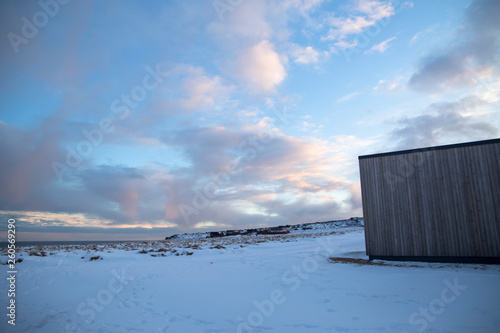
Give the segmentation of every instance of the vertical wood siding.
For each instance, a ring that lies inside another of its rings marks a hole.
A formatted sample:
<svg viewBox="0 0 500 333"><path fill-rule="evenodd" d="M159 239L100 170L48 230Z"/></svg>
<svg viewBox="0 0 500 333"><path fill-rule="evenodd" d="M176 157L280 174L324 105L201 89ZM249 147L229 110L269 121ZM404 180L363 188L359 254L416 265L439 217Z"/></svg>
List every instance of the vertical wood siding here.
<svg viewBox="0 0 500 333"><path fill-rule="evenodd" d="M363 156L359 158L367 254L371 256L412 256L479 257L500 257L500 140L492 140L474 145L439 147L432 149L416 150L400 153Z"/></svg>

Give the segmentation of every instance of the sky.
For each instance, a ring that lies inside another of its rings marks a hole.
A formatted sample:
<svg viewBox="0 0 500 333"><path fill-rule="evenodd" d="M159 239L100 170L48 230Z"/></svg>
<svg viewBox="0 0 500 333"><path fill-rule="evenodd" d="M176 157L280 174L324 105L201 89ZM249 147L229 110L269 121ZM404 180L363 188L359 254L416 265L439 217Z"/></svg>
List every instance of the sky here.
<svg viewBox="0 0 500 333"><path fill-rule="evenodd" d="M500 131L500 48L500 2L495 0L389 1L364 0L346 1L309 0L105 1L48 0L28 1L0 1L0 213L2 237L6 239L7 219L16 219L17 240L121 240L160 239L176 233L198 232L323 221L362 216L358 155L498 138Z"/></svg>

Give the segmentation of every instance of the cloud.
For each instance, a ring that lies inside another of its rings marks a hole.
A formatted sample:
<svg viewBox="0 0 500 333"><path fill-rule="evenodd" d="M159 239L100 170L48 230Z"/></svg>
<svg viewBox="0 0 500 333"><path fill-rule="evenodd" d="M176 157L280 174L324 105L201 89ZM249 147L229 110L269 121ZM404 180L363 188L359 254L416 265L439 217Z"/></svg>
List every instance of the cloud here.
<svg viewBox="0 0 500 333"><path fill-rule="evenodd" d="M422 31L417 32L410 40L408 45L412 45L423 38L423 37L427 36L436 30L439 26L439 24L436 24Z"/></svg>
<svg viewBox="0 0 500 333"><path fill-rule="evenodd" d="M207 30L214 42L221 50L220 55L215 62L220 71L227 77L237 78L245 90L253 94L275 94L279 85L283 82L287 75L286 66L288 62L287 55L295 64L314 64L319 61L322 53L310 45L302 46L291 42L293 34L291 24L298 20L306 20L306 27L304 31L310 28L309 23L313 20L308 16L322 4L325 0L300 0L270 1L256 0L242 2L226 15L223 21L213 22L207 26Z"/></svg>
<svg viewBox="0 0 500 333"><path fill-rule="evenodd" d="M286 1L281 1L282 6L287 9L290 8L295 8L299 10L303 15L307 14L310 11L324 2L326 1L324 0L284 0Z"/></svg>
<svg viewBox="0 0 500 333"><path fill-rule="evenodd" d="M0 122L0 154L5 162L0 165L0 209L23 219L30 232L106 232L108 238L113 228L127 234L154 229L158 235L183 228L277 224L344 217L350 206L344 202L349 195L350 182L336 171L349 164L349 170L354 168L330 141L309 137L294 137L283 134L265 113L292 103L290 96L275 95L287 76L287 56L296 64L316 64L323 54L310 44L293 44L291 26L295 19L310 22L307 16L321 5L322 0L290 0L282 2L243 1L222 20L211 21L214 15L210 1L201 6L174 2L166 6L154 3L147 10L128 4L118 13L108 4L96 13L91 6L67 7L66 14L49 23L18 57L12 56L10 48L0 52L17 69L24 68L3 86L16 86L36 101L41 118L27 129ZM80 165L59 181L52 167L52 162L66 162L68 146L74 149L87 138L81 133L98 128L98 121L109 116L114 120L112 133L107 133ZM154 68L156 64L170 64L162 76L163 82L134 108L126 119L118 119L111 106L114 100L133 93L143 80L146 66ZM192 223L187 223L179 209L180 204L192 205L197 196L216 175L230 170L232 163L237 165L228 182L218 187L209 205L192 216ZM231 97L248 91L265 96L248 96L252 104L239 108L226 106L234 101ZM19 29L19 18L32 13L35 5L19 11L1 27ZM377 10L368 2L360 2L359 14L377 21ZM212 39L203 44L204 54L196 54L197 42L206 42L207 33ZM72 17L84 7L85 12L76 26ZM37 54L50 54L40 64L31 58ZM179 34L162 34L157 31L180 31ZM7 117L21 123L24 117ZM178 59L189 59L186 64L179 64ZM319 126L307 121L306 127ZM45 97L32 96L33 91ZM203 126L196 122L203 117Z"/></svg>
<svg viewBox="0 0 500 333"><path fill-rule="evenodd" d="M478 83L477 84L472 91L473 94L482 100L488 103L492 104L500 100L500 78L497 76L491 76L490 78L486 79L477 78Z"/></svg>
<svg viewBox="0 0 500 333"><path fill-rule="evenodd" d="M232 182L243 185L262 182L269 182L275 180L282 185L296 190L305 189L309 190L320 189L313 183L321 179L333 179L322 172L330 169L333 156L329 156L329 147L327 142L310 138L302 139L285 136L276 128L271 123L269 118L264 118L254 125L246 125L237 130L220 127L213 127L185 129L177 133L173 141L183 146L187 158L192 164L193 175L196 179L208 177L211 172L216 173L221 170L227 170L236 162L240 171L232 176ZM186 137L191 137L191 144L181 139Z"/></svg>
<svg viewBox="0 0 500 333"><path fill-rule="evenodd" d="M312 202L305 198L294 201L292 205L287 200L279 199L269 200L261 204L269 215L273 214L280 217L281 223L292 224L302 223L300 221L308 221L313 222L330 220L340 218L342 209L341 205L333 198L323 199L323 202Z"/></svg>
<svg viewBox="0 0 500 333"><path fill-rule="evenodd" d="M406 118L399 121L399 127L392 132L391 137L393 141L397 142L397 148L402 149L408 149L432 146L444 143L443 140L457 140L450 142L444 142L449 143L495 138L498 134L500 129L494 127L493 125L477 116L475 116L486 103L474 97L467 97L455 102L447 103L437 103L430 105L426 111L418 116Z"/></svg>
<svg viewBox="0 0 500 333"><path fill-rule="evenodd" d="M302 64L308 64L317 63L319 59L319 52L312 47L308 46L304 48L298 45L295 45L292 50L291 53L292 58L293 58L295 63Z"/></svg>
<svg viewBox="0 0 500 333"><path fill-rule="evenodd" d="M272 139L256 156L253 160L246 164L244 174L246 178L255 180L268 182L274 180L284 190L299 193L303 191L310 192L325 192L341 186L342 180L333 176L334 173L327 172L333 168L331 163L335 163L335 157L331 152L331 148L328 142L317 140L311 138L305 139L278 136Z"/></svg>
<svg viewBox="0 0 500 333"><path fill-rule="evenodd" d="M270 119L262 118L258 123L234 129L222 127L187 128L178 132L174 137L166 138L169 144L177 143L184 151L192 167L186 170L172 171L173 178L171 184L173 197L169 198L168 219L175 223L187 228L200 224L216 221L221 224L242 227L246 225L255 225L256 221L261 221L258 216L264 216L268 224L282 224L290 215L284 211L294 211L297 207L310 212L310 218L320 218L322 213L314 213L316 207L321 210L325 201L333 208L337 199L331 191L347 191L346 187L350 184L344 177L336 177L335 168L345 165L344 157L340 158L329 142L310 138L296 138L283 135L272 124ZM268 208L273 205L283 207L283 211L270 213ZM189 220L185 221L186 207L195 208L192 214L188 212ZM184 137L191 137L192 144L180 139ZM223 181L218 181L219 175ZM294 222L298 219L295 215Z"/></svg>
<svg viewBox="0 0 500 333"><path fill-rule="evenodd" d="M348 9L348 15L344 17L332 15L326 22L331 26L326 36L322 37L323 40L334 41L334 49L344 49L357 46L356 40L346 40L349 36L361 33L367 28L375 25L378 21L389 18L395 14L394 6L390 2L386 2L365 0L359 0L356 5Z"/></svg>
<svg viewBox="0 0 500 333"><path fill-rule="evenodd" d="M365 54L369 54L377 52L379 53L383 53L390 47L389 43L394 40L396 39L396 37L392 37L380 43L375 45L371 48L365 52Z"/></svg>
<svg viewBox="0 0 500 333"><path fill-rule="evenodd" d="M391 93L398 92L404 89L404 85L400 83L400 79L396 79L391 81L385 80L379 80L378 84L372 89L376 92L384 92Z"/></svg>
<svg viewBox="0 0 500 333"><path fill-rule="evenodd" d="M30 230L43 227L52 232L54 228L73 227L89 232L90 228L179 228L186 231L198 226L217 224L238 227L257 224L264 220L272 225L290 221L298 222L305 217L318 220L343 216L350 208L342 203L349 192L347 187L351 183L345 178L336 176L336 168L345 166L345 160L328 141L307 137L300 138L283 135L273 124L272 119L263 117L255 123L231 128L220 126L192 127L181 129L160 138L165 144L182 151L187 162L185 166L168 169L164 167L148 165L133 167L114 165L86 165L84 169L74 170L68 182L58 182L50 166L54 158L63 158L56 143L46 144L50 149L44 149L41 141L25 138L26 134L2 124L2 138L1 153L15 163L16 168L3 163L2 185L6 190L0 199L0 210L23 212L24 220L31 225ZM198 212L187 219L181 210L182 205L196 208ZM226 181L220 184L213 181L221 174L225 174ZM26 146L25 150L20 151L17 145L20 141ZM208 189L208 199L199 197ZM211 201L207 206L199 207L204 200ZM40 151L36 154L29 153L36 148ZM340 192L347 193L339 197Z"/></svg>
<svg viewBox="0 0 500 333"><path fill-rule="evenodd" d="M232 155L229 149L239 144L242 139L237 131L220 126L212 126L210 127L191 127L182 129L175 132L170 136L164 139L167 144L182 148L185 158L191 163L191 167L194 177L201 177L207 175L209 170L219 170L224 168L230 162Z"/></svg>
<svg viewBox="0 0 500 333"><path fill-rule="evenodd" d="M81 214L58 213L31 211L0 211L0 218L4 219L15 218L17 227L16 240L21 241L36 241L34 242L60 240L63 236L65 240L83 241L92 240L101 240L105 241L116 240L148 240L162 238L163 235L179 232L175 225L163 221L161 222L153 221L152 223L144 222L138 225L124 224L112 224L111 221L91 217ZM0 229L0 236L7 237L6 227Z"/></svg>
<svg viewBox="0 0 500 333"><path fill-rule="evenodd" d="M500 10L500 2L493 0L476 0L467 9L463 28L456 32L457 36L453 44L444 50L433 52L423 59L418 70L411 77L408 84L413 89L426 94L435 94L451 90L459 90L476 85L478 80L490 77L493 73L493 69L498 66L500 24L498 18Z"/></svg>
<svg viewBox="0 0 500 333"><path fill-rule="evenodd" d="M240 91L246 91L253 95L258 94L265 95L277 93L277 87L283 82L287 75L285 66L288 60L284 52L276 51L281 49L286 50L290 44L288 26L289 12L297 13L298 11L305 13L315 6L315 1L300 1L272 2L260 0L241 2L229 15L228 13L223 21L210 23L207 27L207 31L218 48L220 56L216 59L215 64L226 77L234 78L238 80ZM302 63L315 61L315 50L308 48L304 50L296 50L296 59Z"/></svg>
<svg viewBox="0 0 500 333"><path fill-rule="evenodd" d="M383 2L366 0L362 0L358 2L357 10L362 13L366 15L371 19L376 21L390 16L394 14L394 8L390 2Z"/></svg>
<svg viewBox="0 0 500 333"><path fill-rule="evenodd" d="M224 85L220 76L209 76L203 69L203 68L190 65L178 65L174 70L177 74L177 78L173 78L176 82L180 81L181 95L178 102L183 109L190 111L195 110L200 111L209 108L213 108L219 100L227 99L233 87Z"/></svg>
<svg viewBox="0 0 500 333"><path fill-rule="evenodd" d="M279 54L275 52L273 44L266 40L264 40L247 49L240 54L237 62L236 75L254 91L261 93L275 93L277 86L283 82L287 75L285 68L283 64L284 59Z"/></svg>
<svg viewBox="0 0 500 333"><path fill-rule="evenodd" d="M104 227L110 223L117 224L138 225L142 222L149 223L162 218L163 212L157 210L163 205L158 201L165 200L165 194L159 185L169 175L157 170L121 167L95 166L90 163L83 163L79 169L71 169L63 182L59 181L52 166L54 162L65 162L68 156L62 147L66 139L57 126L51 128L46 125L32 129L29 133L0 121L0 155L10 162L0 164L0 185L4 190L0 192L0 210L34 212L77 214L94 221L100 220ZM42 220L51 220L46 217Z"/></svg>
<svg viewBox="0 0 500 333"><path fill-rule="evenodd" d="M413 44L414 43L423 36L426 34L422 31L421 31L417 33L410 39L409 44Z"/></svg>
<svg viewBox="0 0 500 333"><path fill-rule="evenodd" d="M44 133L38 128L31 132L12 126L0 121L0 153L3 163L0 163L0 189L0 209L6 209L18 207L28 200L33 189L34 188L45 186L54 176L53 170L50 166L52 162L63 157L63 153L58 146L60 139L59 133L55 131L48 131ZM35 208L36 204L33 203L31 209Z"/></svg>
<svg viewBox="0 0 500 333"><path fill-rule="evenodd" d="M218 42L223 46L229 48L234 48L239 49L251 43L255 43L261 40L272 38L273 30L268 21L266 15L268 8L267 2L262 0L256 0L254 1L243 1L233 8L235 9L224 16L224 21L217 20L211 23L207 26L207 30L214 38Z"/></svg>
<svg viewBox="0 0 500 333"><path fill-rule="evenodd" d="M409 82L410 87L420 92L432 95L450 90L459 90L477 85L478 79L484 79L489 77L492 73L492 67L481 65L475 65L473 53L469 55L459 52L453 52L447 54L436 56L430 56L424 60L422 66L417 73L413 74ZM472 53L476 51L466 52Z"/></svg>
<svg viewBox="0 0 500 333"><path fill-rule="evenodd" d="M342 103L349 101L355 97L361 94L361 92L353 92L339 98L336 102L337 104Z"/></svg>
<svg viewBox="0 0 500 333"><path fill-rule="evenodd" d="M360 183L356 183L348 186L351 196L350 194L349 202L353 210L354 211L358 213L359 215L363 215L362 206L362 202L361 187Z"/></svg>

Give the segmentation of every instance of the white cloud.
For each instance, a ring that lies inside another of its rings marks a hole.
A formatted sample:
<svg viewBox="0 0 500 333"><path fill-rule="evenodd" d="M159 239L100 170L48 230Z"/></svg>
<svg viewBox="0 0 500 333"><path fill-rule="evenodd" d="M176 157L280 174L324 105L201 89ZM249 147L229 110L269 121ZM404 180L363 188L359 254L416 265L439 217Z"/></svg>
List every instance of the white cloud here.
<svg viewBox="0 0 500 333"><path fill-rule="evenodd" d="M380 53L384 53L390 46L389 43L397 38L395 37L393 37L373 46L371 46L373 47L364 53L366 54L370 54L376 52Z"/></svg>
<svg viewBox="0 0 500 333"><path fill-rule="evenodd" d="M399 79L395 79L397 80L390 81L384 80L380 80L377 84L373 89L376 92L396 92L401 91L404 87L401 83L400 85Z"/></svg>
<svg viewBox="0 0 500 333"><path fill-rule="evenodd" d="M357 5L351 8L348 16L346 17L332 16L327 22L331 27L326 36L322 37L323 40L330 40L335 42L334 44L335 48L344 49L356 46L356 41L345 40L351 35L362 33L365 29L376 24L381 20L393 16L395 12L394 8L390 2L385 2L365 0L359 0Z"/></svg>
<svg viewBox="0 0 500 333"><path fill-rule="evenodd" d="M371 19L376 21L390 16L394 15L394 8L390 2L384 2L364 0L359 1L357 9L361 12L365 14Z"/></svg>
<svg viewBox="0 0 500 333"><path fill-rule="evenodd" d="M279 54L275 52L273 44L266 40L264 40L259 43L251 47L240 54L236 70L237 71L236 75L246 83L254 91L262 93L275 93L277 85L281 84L287 75L283 62L284 59Z"/></svg>
<svg viewBox="0 0 500 333"><path fill-rule="evenodd" d="M218 104L228 101L231 91L235 88L231 85L225 84L220 76L214 76L207 73L204 68L187 64L177 64L172 66L169 71L169 82L162 88L157 91L160 97L166 94L170 97L169 102L176 107L180 108L187 111L203 111L208 108L214 108Z"/></svg>
<svg viewBox="0 0 500 333"><path fill-rule="evenodd" d="M412 45L418 41L423 39L423 37L427 36L435 31L439 26L439 24L436 24L422 31L417 32L410 40L408 45Z"/></svg>
<svg viewBox="0 0 500 333"><path fill-rule="evenodd" d="M500 79L493 76L487 79L477 78L477 85L472 89L472 93L479 98L484 101L488 103L494 103L500 100Z"/></svg>
<svg viewBox="0 0 500 333"><path fill-rule="evenodd" d="M417 33L410 39L409 44L412 44L418 40L423 34L423 32L422 31Z"/></svg>
<svg viewBox="0 0 500 333"><path fill-rule="evenodd" d="M183 108L190 110L197 110L215 106L217 100L221 98L227 97L231 87L228 87L223 84L219 76L210 77L204 72L202 68L196 67L198 68L193 68L193 71L190 76L184 79L182 83L182 87L188 98L180 99L180 103Z"/></svg>
<svg viewBox="0 0 500 333"><path fill-rule="evenodd" d="M360 92L353 92L348 94L344 96L343 96L336 101L337 103L341 103L346 102L361 94Z"/></svg>
<svg viewBox="0 0 500 333"><path fill-rule="evenodd" d="M294 58L294 62L296 63L303 64L308 64L317 63L319 59L319 52L314 49L313 47L309 46L308 46L304 48L298 45L294 45L294 46L291 52L291 56Z"/></svg>
<svg viewBox="0 0 500 333"><path fill-rule="evenodd" d="M288 0L281 2L285 9L286 8L297 8L303 15L305 14L325 1L326 0Z"/></svg>
<svg viewBox="0 0 500 333"><path fill-rule="evenodd" d="M258 115L258 110L254 109L255 110L248 110L244 109L246 110L241 110L238 112L238 116L243 118L252 117L257 117Z"/></svg>

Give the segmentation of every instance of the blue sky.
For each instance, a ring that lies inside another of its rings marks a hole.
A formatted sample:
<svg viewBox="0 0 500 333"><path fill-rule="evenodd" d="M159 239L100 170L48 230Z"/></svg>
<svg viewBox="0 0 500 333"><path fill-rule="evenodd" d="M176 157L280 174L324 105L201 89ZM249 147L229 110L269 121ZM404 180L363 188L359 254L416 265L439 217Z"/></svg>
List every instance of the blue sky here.
<svg viewBox="0 0 500 333"><path fill-rule="evenodd" d="M230 229L310 222L362 216L357 156L366 154L496 138L500 128L499 100L500 92L499 60L500 8L498 1L328 1L324 0L246 1L94 1L42 0L38 2L1 1L1 38L0 151L0 218L17 218L19 240L80 240L159 239L174 233Z"/></svg>

